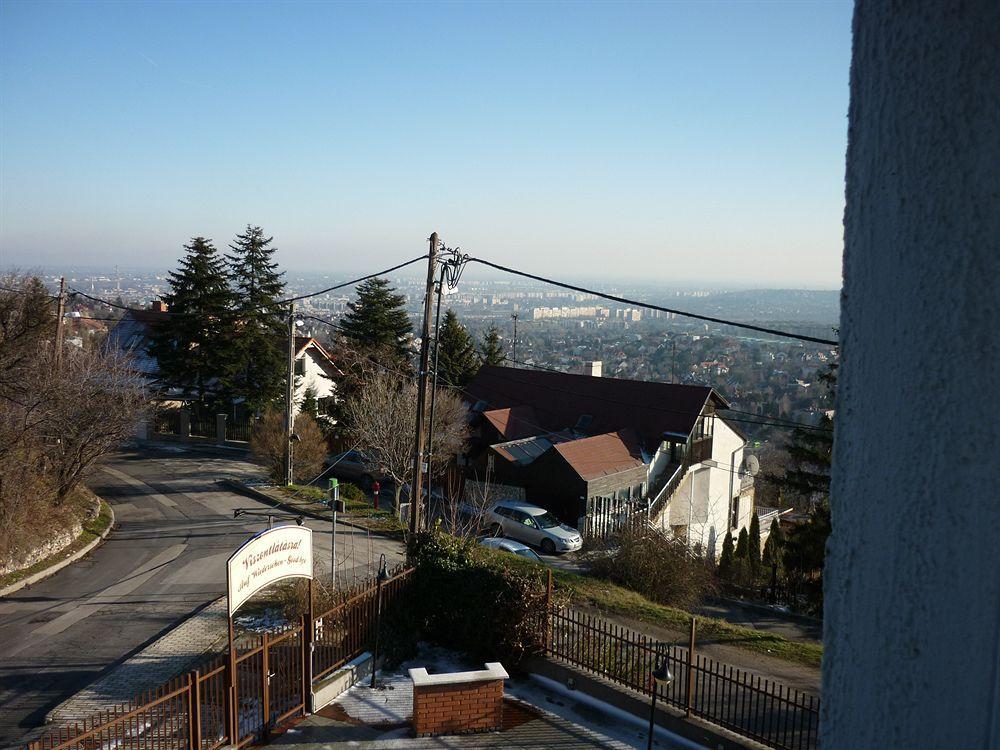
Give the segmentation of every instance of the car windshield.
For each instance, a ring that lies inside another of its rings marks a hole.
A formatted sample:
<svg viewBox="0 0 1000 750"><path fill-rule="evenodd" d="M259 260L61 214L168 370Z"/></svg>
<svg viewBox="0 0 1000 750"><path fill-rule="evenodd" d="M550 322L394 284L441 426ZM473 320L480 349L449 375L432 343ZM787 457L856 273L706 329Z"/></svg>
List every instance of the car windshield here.
<svg viewBox="0 0 1000 750"><path fill-rule="evenodd" d="M560 525L559 521L553 514L546 512L544 514L532 516L539 526L541 528L545 529L555 527Z"/></svg>
<svg viewBox="0 0 1000 750"><path fill-rule="evenodd" d="M515 550L515 554L535 561L540 561L539 557L533 550L526 548Z"/></svg>

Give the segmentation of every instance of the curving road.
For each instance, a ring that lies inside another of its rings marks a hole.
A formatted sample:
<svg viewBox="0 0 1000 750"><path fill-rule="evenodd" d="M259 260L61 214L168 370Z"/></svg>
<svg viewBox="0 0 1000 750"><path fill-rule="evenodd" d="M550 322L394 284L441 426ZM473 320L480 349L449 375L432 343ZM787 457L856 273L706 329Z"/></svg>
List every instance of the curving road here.
<svg viewBox="0 0 1000 750"><path fill-rule="evenodd" d="M85 558L37 584L0 600L0 747L13 746L34 733L55 706L225 592L225 560L248 535L266 528L265 518L233 520L233 509L266 506L219 488L215 480L227 476L244 477L258 473L260 469L243 459L166 446L124 451L108 461L88 485L114 507L118 526L105 543ZM368 540L360 531L338 530L338 561L353 549L357 557L337 566L343 571L355 563L368 570ZM315 557L320 567L330 570L330 530L327 523L308 521L314 531ZM373 554L386 553L391 565L402 559L402 544L393 540L372 536Z"/></svg>

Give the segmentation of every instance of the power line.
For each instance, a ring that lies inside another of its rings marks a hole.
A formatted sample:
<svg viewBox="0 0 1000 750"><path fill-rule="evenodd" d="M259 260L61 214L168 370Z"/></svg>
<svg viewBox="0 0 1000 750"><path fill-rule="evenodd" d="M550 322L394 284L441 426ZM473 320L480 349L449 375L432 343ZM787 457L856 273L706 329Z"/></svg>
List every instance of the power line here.
<svg viewBox="0 0 1000 750"><path fill-rule="evenodd" d="M830 340L744 323L684 311L635 300L566 283L515 269L476 257L466 256L466 261L475 262L505 272L574 291L589 294L613 301L705 321L737 327L778 336L831 346L839 346L837 341Z"/></svg>
<svg viewBox="0 0 1000 750"><path fill-rule="evenodd" d="M426 254L383 270L309 293L255 306L226 311L226 316L236 316L272 307L280 307L293 302L318 296L333 291L360 283L367 280L388 274L427 258ZM118 309L135 312L145 312L145 310L124 305L102 298L91 295L71 287L71 293ZM177 316L191 315L193 316L204 317L202 313L193 312L187 313L166 311L164 315Z"/></svg>

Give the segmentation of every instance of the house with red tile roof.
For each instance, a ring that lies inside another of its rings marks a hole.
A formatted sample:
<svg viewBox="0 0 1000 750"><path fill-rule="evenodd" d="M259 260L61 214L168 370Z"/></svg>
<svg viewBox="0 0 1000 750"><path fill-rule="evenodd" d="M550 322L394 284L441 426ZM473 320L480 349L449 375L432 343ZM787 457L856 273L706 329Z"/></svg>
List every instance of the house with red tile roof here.
<svg viewBox="0 0 1000 750"><path fill-rule="evenodd" d="M626 523L651 523L709 555L720 555L724 535L748 526L753 509L752 484L741 470L746 438L723 413L729 404L713 388L504 367L484 366L463 392L472 413L472 442L467 464L469 477L523 488L526 500L546 508L587 536L605 536Z"/></svg>

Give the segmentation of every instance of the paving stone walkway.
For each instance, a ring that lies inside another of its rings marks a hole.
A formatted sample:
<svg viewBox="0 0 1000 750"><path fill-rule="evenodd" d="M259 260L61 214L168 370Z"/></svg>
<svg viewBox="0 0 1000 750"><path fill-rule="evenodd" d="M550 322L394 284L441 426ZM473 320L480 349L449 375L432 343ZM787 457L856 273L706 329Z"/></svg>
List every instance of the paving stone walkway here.
<svg viewBox="0 0 1000 750"><path fill-rule="evenodd" d="M223 650L227 637L227 598L222 597L201 610L146 648L110 670L102 677L51 711L46 718L48 722L78 721L110 706L127 701L144 691L158 687L174 677L195 668L207 654Z"/></svg>

